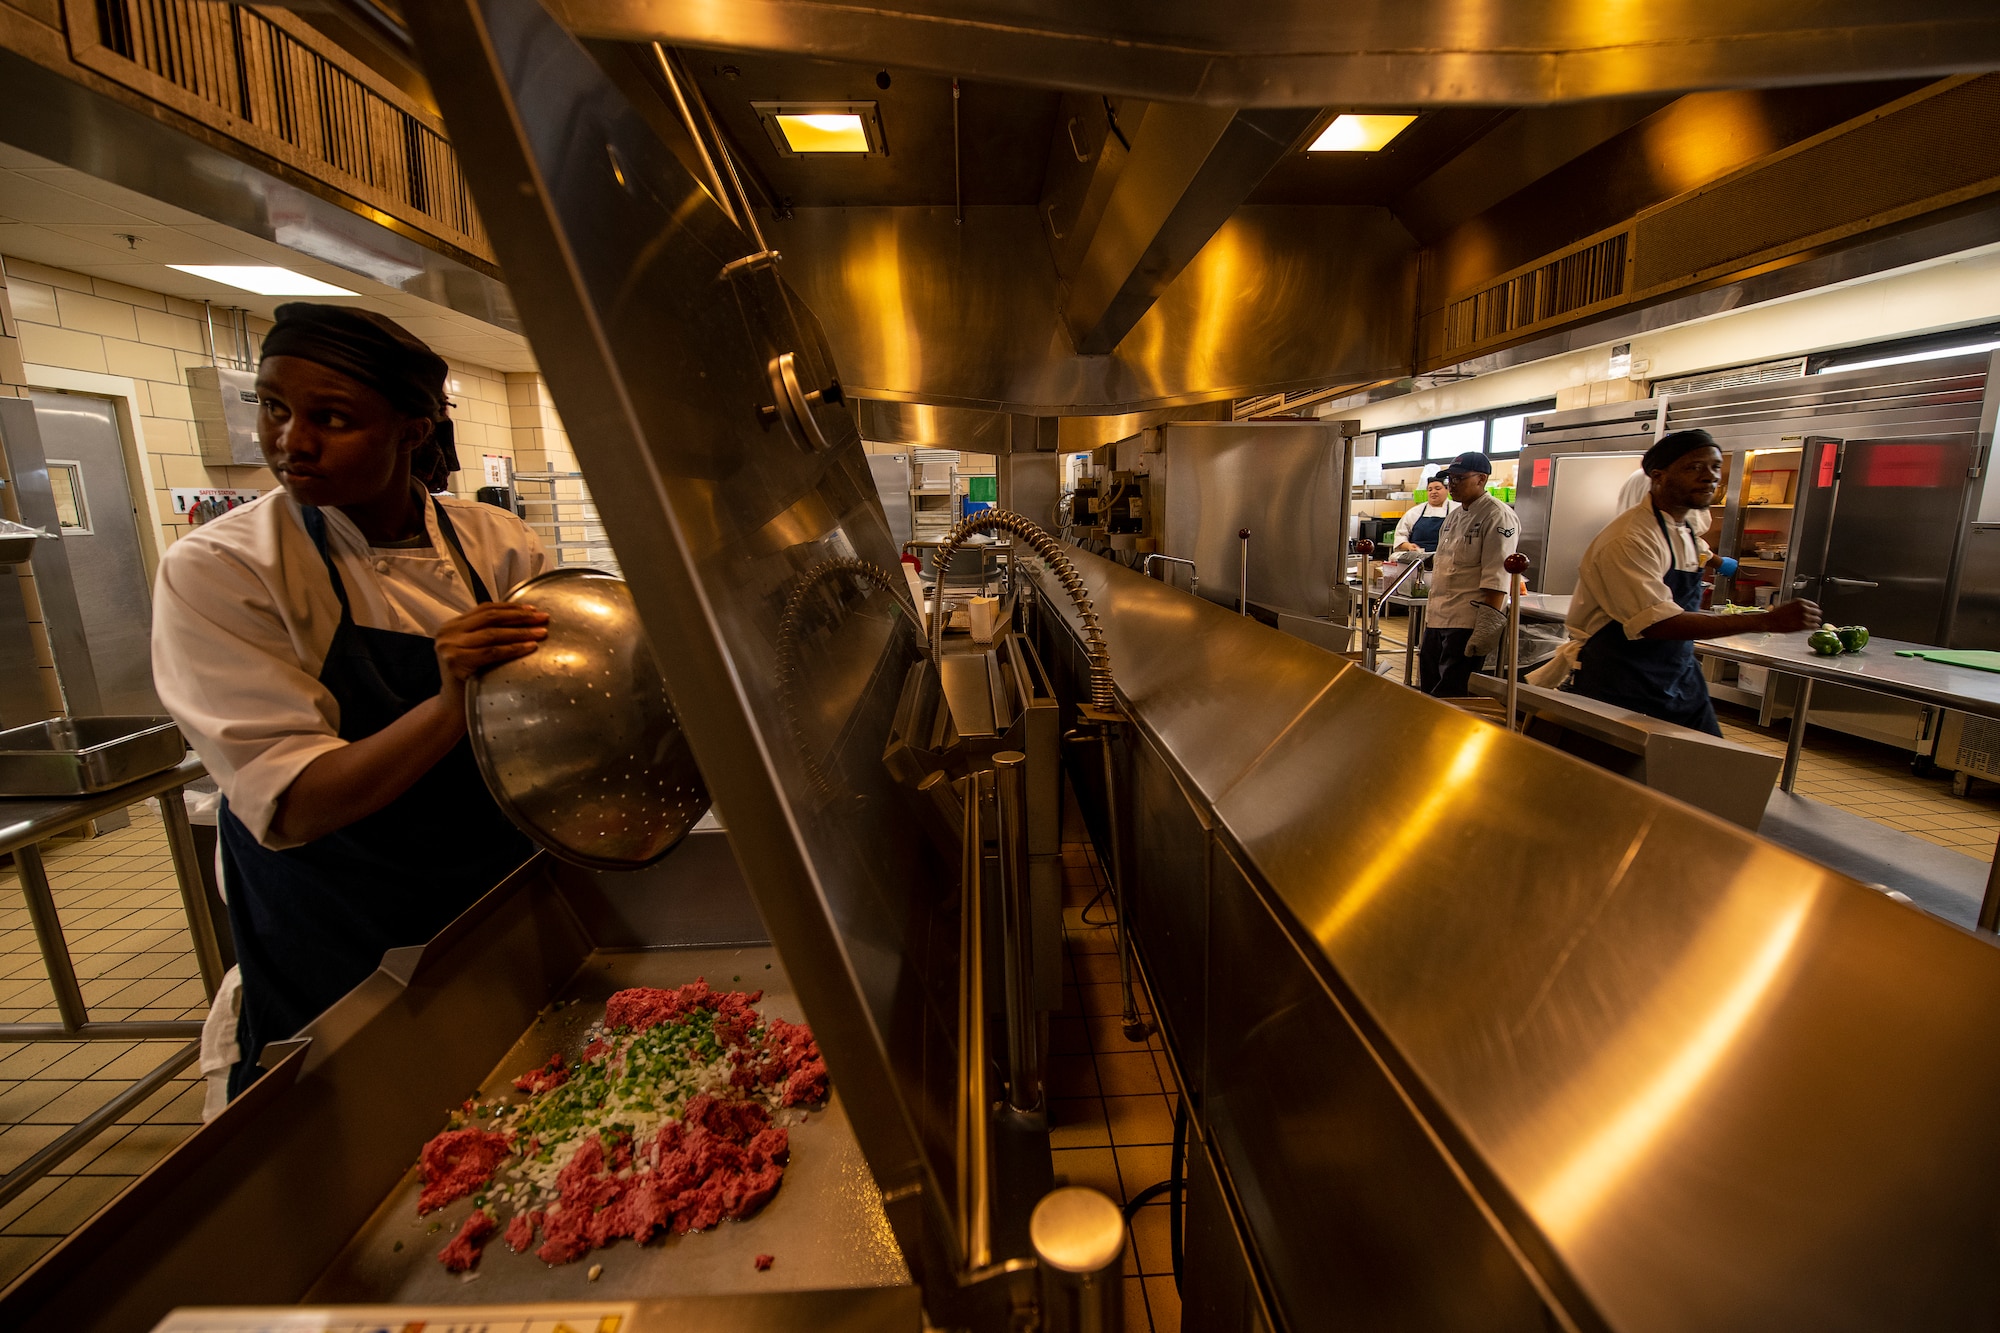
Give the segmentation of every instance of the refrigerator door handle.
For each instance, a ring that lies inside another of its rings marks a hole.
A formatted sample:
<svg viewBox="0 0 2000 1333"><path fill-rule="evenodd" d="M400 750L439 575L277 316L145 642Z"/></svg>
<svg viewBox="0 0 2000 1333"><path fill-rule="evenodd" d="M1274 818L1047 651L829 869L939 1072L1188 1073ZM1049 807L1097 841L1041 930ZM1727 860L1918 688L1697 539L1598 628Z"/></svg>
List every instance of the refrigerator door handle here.
<svg viewBox="0 0 2000 1333"><path fill-rule="evenodd" d="M1833 577L1827 577L1825 581L1837 587L1871 589L1880 587L1879 582Z"/></svg>

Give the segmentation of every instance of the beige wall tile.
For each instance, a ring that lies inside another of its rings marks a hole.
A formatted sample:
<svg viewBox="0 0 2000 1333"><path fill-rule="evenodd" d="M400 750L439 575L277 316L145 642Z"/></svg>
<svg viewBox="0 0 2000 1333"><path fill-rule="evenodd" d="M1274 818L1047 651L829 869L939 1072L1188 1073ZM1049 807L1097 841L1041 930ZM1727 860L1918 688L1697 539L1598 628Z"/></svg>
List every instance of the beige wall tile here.
<svg viewBox="0 0 2000 1333"><path fill-rule="evenodd" d="M142 423L149 453L162 456L199 454L198 442L191 420L168 417L146 417Z"/></svg>
<svg viewBox="0 0 2000 1333"><path fill-rule="evenodd" d="M167 298L163 295L101 278L91 278L92 292L101 297L135 307L164 312L167 307Z"/></svg>
<svg viewBox="0 0 2000 1333"><path fill-rule="evenodd" d="M153 381L145 386L151 396L152 408L149 414L191 420L193 413L190 395L185 383L170 379Z"/></svg>
<svg viewBox="0 0 2000 1333"><path fill-rule="evenodd" d="M156 463L156 474L170 487L205 487L225 484L210 476L210 470L195 456L180 454L168 454L160 457ZM170 506L166 512L172 512Z"/></svg>
<svg viewBox="0 0 2000 1333"><path fill-rule="evenodd" d="M8 297L16 320L55 325L60 323L55 296L55 288L45 283L30 281L9 273L7 284Z"/></svg>
<svg viewBox="0 0 2000 1333"><path fill-rule="evenodd" d="M134 310L140 340L154 346L180 349L206 355L205 333L197 320L173 313L143 308Z"/></svg>
<svg viewBox="0 0 2000 1333"><path fill-rule="evenodd" d="M46 267L32 262L7 256L4 262L9 279L19 278L55 287L67 288L86 293L92 292L91 280L86 276L64 270Z"/></svg>
<svg viewBox="0 0 2000 1333"><path fill-rule="evenodd" d="M174 381L177 371L173 350L121 339L108 337L104 339L105 364L109 373L143 380Z"/></svg>
<svg viewBox="0 0 2000 1333"><path fill-rule="evenodd" d="M22 323L22 353L26 361L69 369L106 373L102 338L95 334L37 324Z"/></svg>
<svg viewBox="0 0 2000 1333"><path fill-rule="evenodd" d="M133 306L94 295L58 288L57 301L61 325L66 328L137 341L137 326Z"/></svg>

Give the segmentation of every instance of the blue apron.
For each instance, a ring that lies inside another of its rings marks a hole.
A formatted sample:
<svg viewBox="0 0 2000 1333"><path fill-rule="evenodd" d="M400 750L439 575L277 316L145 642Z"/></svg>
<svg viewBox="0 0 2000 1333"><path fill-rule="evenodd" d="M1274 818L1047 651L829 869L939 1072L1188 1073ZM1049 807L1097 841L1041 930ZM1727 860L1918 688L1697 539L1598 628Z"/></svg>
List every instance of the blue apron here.
<svg viewBox="0 0 2000 1333"><path fill-rule="evenodd" d="M1413 525L1409 534L1409 542L1429 552L1435 553L1444 521L1444 517L1434 517L1426 516L1418 519Z"/></svg>
<svg viewBox="0 0 2000 1333"><path fill-rule="evenodd" d="M424 943L532 854L533 848L493 801L477 769L468 738L463 740L397 800L354 824L302 846L275 851L260 845L224 802L219 819L230 920L244 986L238 1036L242 1058L229 1077L232 1097L258 1077L257 1057L265 1043L290 1037L371 974L389 948ZM305 526L322 558L342 613L319 679L339 704L341 740L356 742L383 729L441 688L433 638L355 625L344 585L328 549L323 514L309 506L303 510ZM475 603L491 600L486 586L466 558L445 510L433 500L440 534L469 576Z"/></svg>
<svg viewBox="0 0 2000 1333"><path fill-rule="evenodd" d="M1622 625L1614 620L1589 638L1580 652L1578 669L1568 687L1573 692L1717 736L1722 734L1691 640L1628 639ZM1670 567L1662 579L1677 605L1687 612L1699 612L1702 593L1701 570L1679 571ZM1673 545L1663 518L1655 507L1654 516L1671 553Z"/></svg>

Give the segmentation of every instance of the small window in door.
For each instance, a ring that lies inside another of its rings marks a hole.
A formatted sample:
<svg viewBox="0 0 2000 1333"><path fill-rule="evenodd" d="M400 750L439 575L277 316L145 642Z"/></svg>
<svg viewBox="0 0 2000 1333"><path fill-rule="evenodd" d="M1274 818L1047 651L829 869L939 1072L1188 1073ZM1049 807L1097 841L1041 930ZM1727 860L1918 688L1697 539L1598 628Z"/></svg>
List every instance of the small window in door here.
<svg viewBox="0 0 2000 1333"><path fill-rule="evenodd" d="M47 463L49 480L61 533L65 535L92 535L89 508L79 462L51 459Z"/></svg>

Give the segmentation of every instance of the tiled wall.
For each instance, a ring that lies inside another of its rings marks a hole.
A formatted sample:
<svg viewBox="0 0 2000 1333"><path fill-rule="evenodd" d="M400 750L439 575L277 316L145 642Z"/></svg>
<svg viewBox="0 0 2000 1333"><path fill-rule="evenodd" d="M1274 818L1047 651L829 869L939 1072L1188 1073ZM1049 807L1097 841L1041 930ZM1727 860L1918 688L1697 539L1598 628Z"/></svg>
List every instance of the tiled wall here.
<svg viewBox="0 0 2000 1333"><path fill-rule="evenodd" d="M266 490L274 481L263 467L215 467L202 461L185 375L188 367L209 365L205 308L197 303L10 258L2 260L24 363L131 380L153 486L153 516L161 551L188 527L173 511L170 490L175 487L227 487ZM507 374L481 365L453 365L448 386L463 470L453 479L456 491L469 497L484 482L482 460L487 454L508 457L519 470L575 467L574 457L539 374ZM253 356L270 324L254 317L249 322ZM226 353L233 343L223 322L217 322L217 339Z"/></svg>
<svg viewBox="0 0 2000 1333"><path fill-rule="evenodd" d="M132 407L150 476L131 479L136 491L143 481L151 489L151 530L140 534L149 567L189 525L173 512L172 487L227 487L264 491L275 483L266 468L211 466L202 461L186 377L188 367L210 364L205 310L201 304L0 255L0 396L22 396L29 387L74 387L25 370L28 365L130 381ZM451 367L448 385L462 469L454 478L455 491L469 498L484 482L484 457L506 456L517 471L576 470L576 458L541 376L461 363ZM34 623L51 716L63 710L39 620ZM253 357L270 322L252 316L248 326ZM217 311L216 335L225 353L232 345L224 313ZM39 601L23 566L30 616L39 617Z"/></svg>

